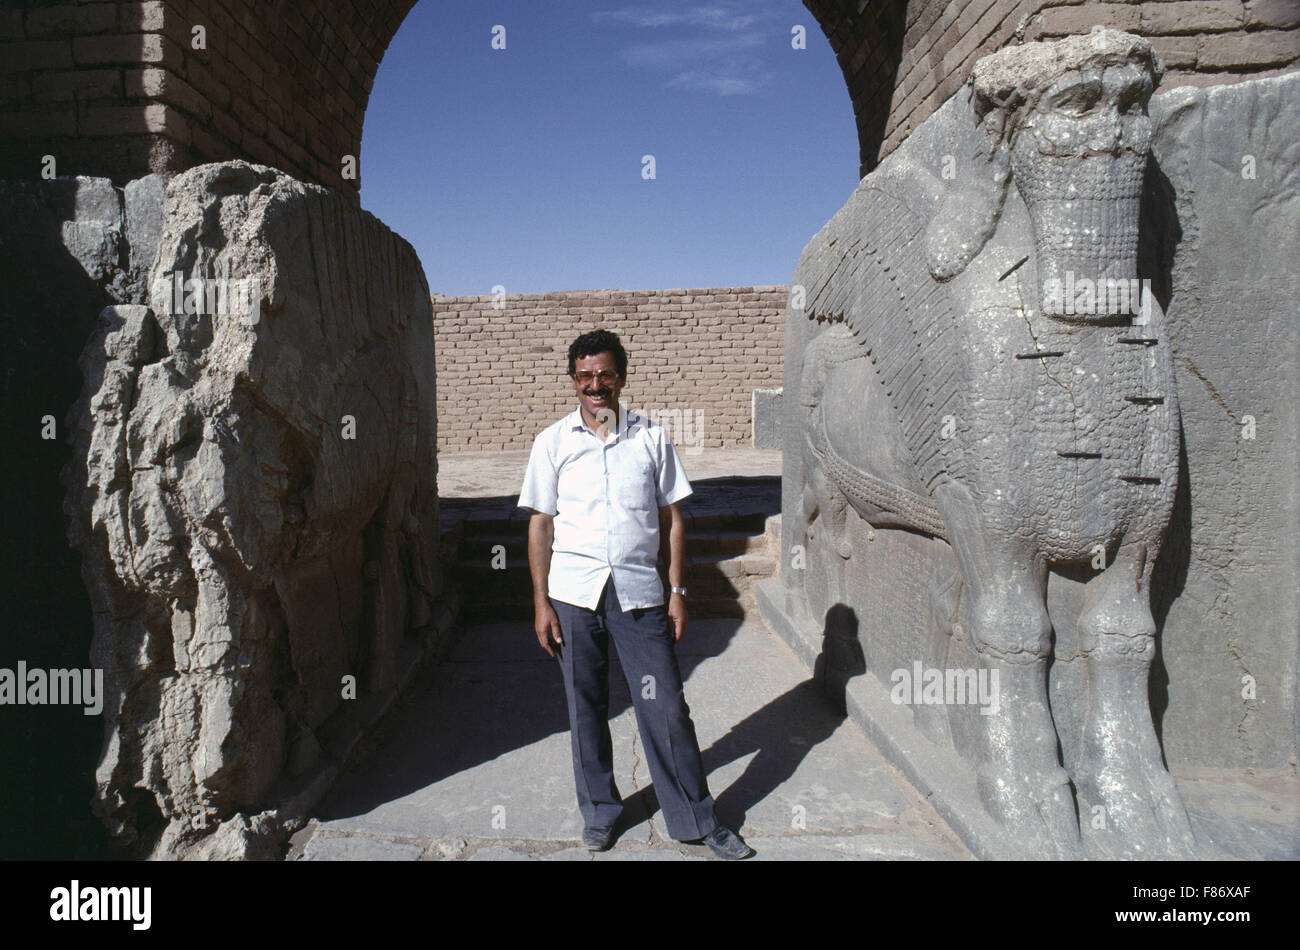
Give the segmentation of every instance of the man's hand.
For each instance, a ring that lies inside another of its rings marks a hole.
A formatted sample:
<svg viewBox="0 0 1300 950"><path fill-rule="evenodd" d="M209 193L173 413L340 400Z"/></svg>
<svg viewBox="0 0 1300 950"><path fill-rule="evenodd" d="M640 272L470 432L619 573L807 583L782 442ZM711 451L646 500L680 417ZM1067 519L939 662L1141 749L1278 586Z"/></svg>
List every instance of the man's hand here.
<svg viewBox="0 0 1300 950"><path fill-rule="evenodd" d="M535 605L535 618L534 625L539 644L553 658L556 654L551 642L560 647L563 643L561 629L557 614L549 603Z"/></svg>
<svg viewBox="0 0 1300 950"><path fill-rule="evenodd" d="M552 643L561 646L563 642L558 617L550 604L548 596L548 578L554 533L553 516L535 511L530 517L528 535L529 563L534 592L535 618L534 625L539 644L552 658L556 655Z"/></svg>
<svg viewBox="0 0 1300 950"><path fill-rule="evenodd" d="M671 625L674 632L674 642L680 642L685 632L688 614L684 598L681 594L671 593L669 600L667 610Z"/></svg>
<svg viewBox="0 0 1300 950"><path fill-rule="evenodd" d="M684 587L685 545L685 521L676 502L659 508L660 536L660 562L666 566L667 587ZM674 634L674 642L679 642L684 635L688 615L683 595L670 592L667 611Z"/></svg>

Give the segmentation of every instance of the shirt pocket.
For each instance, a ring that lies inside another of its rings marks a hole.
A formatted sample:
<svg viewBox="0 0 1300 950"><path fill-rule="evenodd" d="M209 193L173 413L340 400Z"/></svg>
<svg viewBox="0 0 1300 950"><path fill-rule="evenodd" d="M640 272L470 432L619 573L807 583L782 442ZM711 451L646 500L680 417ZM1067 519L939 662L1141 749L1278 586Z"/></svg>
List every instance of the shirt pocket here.
<svg viewBox="0 0 1300 950"><path fill-rule="evenodd" d="M639 459L630 463L619 472L615 488L616 498L621 506L634 511L646 511L656 508L656 488L654 468L648 460Z"/></svg>

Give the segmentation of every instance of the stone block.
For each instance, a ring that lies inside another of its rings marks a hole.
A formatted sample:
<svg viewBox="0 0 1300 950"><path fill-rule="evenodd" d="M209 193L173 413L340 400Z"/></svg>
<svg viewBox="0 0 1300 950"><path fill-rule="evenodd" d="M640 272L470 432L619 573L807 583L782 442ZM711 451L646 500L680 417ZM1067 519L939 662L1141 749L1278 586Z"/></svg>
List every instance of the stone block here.
<svg viewBox="0 0 1300 950"><path fill-rule="evenodd" d="M143 2L122 3L118 5L121 17L119 26L123 31L138 32L159 32L164 29L166 4L161 0L143 0Z"/></svg>
<svg viewBox="0 0 1300 950"><path fill-rule="evenodd" d="M986 715L967 704L913 699L907 735L875 712L865 719L904 768L955 752L948 802L964 801L953 827L980 838L979 854L1019 847L1026 856L1209 854L1215 843L1197 839L1161 759L1176 767L1285 769L1295 758L1297 596L1289 571L1297 552L1296 444L1294 235L1298 232L1289 152L1300 125L1300 74L1153 96L1149 117L1119 118L1130 138L1093 165L1094 153L1066 156L1021 127L1008 155L942 183L936 173L943 155L990 155L983 129L1007 131L1038 107L1012 94L1061 79L1069 57L1115 55L1153 73L1152 49L1139 37L1107 33L1008 48L977 63L972 96L949 99L870 175L805 250L792 282L811 288L806 312L787 317L783 416L782 551L804 550L807 564L782 565L782 596L763 600L780 626L803 628L807 640L855 639L864 659L859 691L887 710L894 672L1007 669L1002 650L1038 657L1028 693L1021 665L1002 682L1001 705ZM1100 346L1110 329L1059 326L1044 276L1080 250L1074 204L1057 193L1079 187L1085 166L1111 202L1112 249L1068 269L1101 273L1102 259L1150 281L1152 299L1169 307L1131 316L1150 356L1123 364L1095 353L1101 386L1084 395L1086 371L1056 372L1013 395L998 382L1044 361L1079 359L1088 337ZM1064 511L1051 497L1086 481L1085 501L1064 506L1110 525L1131 486L1143 486L1131 503L1152 513L1147 587L1098 583L1132 550L1116 536L1114 560L1089 567L1085 551L1058 548L1084 521L1015 533L1048 566L1040 591L994 617L986 613L994 587L974 599L962 579L985 571L1000 531L988 525L1012 510ZM1122 665L1094 611L1115 595L1148 639L1127 673L1123 717L1097 711L1104 669ZM1029 764L996 778L1030 736L1044 737L1027 825L1006 809ZM1044 322L1030 336L1021 324L1003 323L1010 342L989 346L999 307L1025 307L1006 287L1022 279ZM1083 411L1096 445L1065 452L1053 437L1031 452L1039 436ZM1110 797L1124 783L1163 817L1155 824ZM1014 706L1021 724L988 752L989 724ZM999 469L988 491L956 486L987 464ZM949 532L976 531L982 553L972 560ZM1079 819L1100 802L1109 824L1102 830ZM1145 410L1101 405L1121 389ZM999 642L1000 632L1026 620L1022 640ZM1128 761L1113 768L1099 764L1123 746ZM1076 457L1056 478L1033 472ZM977 327L946 336L977 312ZM1014 432L999 430L999 419L1019 419ZM1062 384L1079 398L1056 403Z"/></svg>
<svg viewBox="0 0 1300 950"><path fill-rule="evenodd" d="M1245 14L1240 0L1175 0L1175 2L1143 3L1140 7L1141 19L1139 31L1145 34L1191 34L1242 29Z"/></svg>
<svg viewBox="0 0 1300 950"><path fill-rule="evenodd" d="M361 700L376 701L399 679L399 656L411 656L408 632L427 625L442 588L437 551L432 319L423 271L411 247L346 198L265 167L235 162L200 166L170 180L158 219L160 180L134 182L127 190L127 231L152 260L147 308L109 308L82 356L87 385L73 414L77 427L68 502L77 511L70 537L81 554L97 620L91 657L107 671L106 739L95 808L113 833L129 843L155 808L168 824L154 854L174 857L247 851L260 836L277 834L275 821L248 824L244 814L274 808L271 788L318 767L325 725L347 700L341 685L349 675ZM154 649L161 617L171 649ZM82 203L89 210L100 197L90 190ZM141 790L157 803L142 807Z"/></svg>
<svg viewBox="0 0 1300 950"><path fill-rule="evenodd" d="M51 6L36 6L28 11L26 19L26 32L31 37L81 35L99 33L112 29L116 24L117 10L115 5L110 3L80 4L67 3Z"/></svg>
<svg viewBox="0 0 1300 950"><path fill-rule="evenodd" d="M74 97L108 99L122 96L123 85L119 71L112 69L81 69L76 71L37 73L32 80L33 97L39 100L70 100Z"/></svg>
<svg viewBox="0 0 1300 950"><path fill-rule="evenodd" d="M422 851L421 846L405 842L395 842L380 838L362 835L317 835L308 842L301 861L411 861L418 860Z"/></svg>
<svg viewBox="0 0 1300 950"><path fill-rule="evenodd" d="M128 183L123 190L126 241L129 249L129 264L132 274L138 277L142 286L150 271L156 254L163 221L163 203L166 191L166 178L160 174L152 174Z"/></svg>
<svg viewBox="0 0 1300 950"><path fill-rule="evenodd" d="M752 440L755 448L782 448L781 432L782 389L755 389L753 393L751 406L752 420Z"/></svg>
<svg viewBox="0 0 1300 950"><path fill-rule="evenodd" d="M1252 27L1293 28L1300 26L1300 4L1292 0L1246 0L1244 7L1245 24Z"/></svg>
<svg viewBox="0 0 1300 950"><path fill-rule="evenodd" d="M1162 90L1169 91L1182 87L1200 88L1222 84L1232 78L1237 78L1224 73L1199 72L1183 69L1175 69L1171 68L1166 74L1162 81Z"/></svg>
<svg viewBox="0 0 1300 950"><path fill-rule="evenodd" d="M76 135L76 111L69 107L48 107L42 110L29 109L20 111L6 111L0 114L0 122L10 135L35 138L52 138ZM39 173L38 162L33 161L31 174L35 175ZM60 149L52 147L57 159Z"/></svg>
<svg viewBox="0 0 1300 950"><path fill-rule="evenodd" d="M163 103L152 103L147 105L87 105L80 108L78 118L78 131L81 135L94 137L167 132L172 137L184 141L185 122L180 113Z"/></svg>
<svg viewBox="0 0 1300 950"><path fill-rule="evenodd" d="M66 68L73 66L73 46L68 40L45 40L43 41L23 41L0 44L0 73L14 73L37 69L44 70Z"/></svg>
<svg viewBox="0 0 1300 950"><path fill-rule="evenodd" d="M142 33L95 37L75 38L72 42L73 54L78 65L113 64L136 64L142 61L151 62L161 58L161 39L159 35Z"/></svg>
<svg viewBox="0 0 1300 950"><path fill-rule="evenodd" d="M1202 69L1225 69L1260 66L1283 66L1300 58L1300 39L1295 32L1266 31L1262 32L1240 33L1200 38L1198 42L1197 66Z"/></svg>
<svg viewBox="0 0 1300 950"><path fill-rule="evenodd" d="M1163 660L1169 685L1169 706L1161 722L1166 751L1171 767L1287 769L1296 756L1297 672L1293 638L1300 627L1300 607L1290 573L1300 554L1294 525L1300 521L1293 460L1298 448L1294 368L1300 360L1296 313L1300 282L1294 263L1295 236L1300 230L1294 195L1294 144L1300 137L1300 74L1199 89L1181 88L1153 98L1151 113L1159 128L1152 149L1176 199L1176 238L1169 319L1179 363L1178 385L1185 433L1188 492L1184 525L1175 537L1174 564L1186 564L1182 585L1165 593ZM1257 680L1255 700L1244 699L1241 678L1248 673ZM1255 439L1247 438L1246 415L1256 423Z"/></svg>
<svg viewBox="0 0 1300 950"><path fill-rule="evenodd" d="M1036 32L1045 37L1067 36L1072 34L1087 33L1096 25L1119 30L1135 30L1140 26L1141 8L1129 3L1085 3L1078 6L1052 7L1043 11Z"/></svg>
<svg viewBox="0 0 1300 950"><path fill-rule="evenodd" d="M187 62L185 74L187 82L201 95L210 101L214 111L223 112L230 108L231 94L229 86L218 78L216 74L206 65L198 61Z"/></svg>
<svg viewBox="0 0 1300 950"><path fill-rule="evenodd" d="M58 219L62 245L92 281L106 282L117 272L123 235L123 212L121 196L109 180L101 178L78 177L60 179L42 185L43 199L51 214Z"/></svg>
<svg viewBox="0 0 1300 950"><path fill-rule="evenodd" d="M1150 41L1168 70L1184 69L1194 69L1197 64L1197 53L1200 40L1194 37L1151 36Z"/></svg>
<svg viewBox="0 0 1300 950"><path fill-rule="evenodd" d="M151 67L142 69L127 69L125 76L126 95L130 98L144 98L155 99L173 106L201 120L210 118L212 109L208 99L179 77L164 68Z"/></svg>

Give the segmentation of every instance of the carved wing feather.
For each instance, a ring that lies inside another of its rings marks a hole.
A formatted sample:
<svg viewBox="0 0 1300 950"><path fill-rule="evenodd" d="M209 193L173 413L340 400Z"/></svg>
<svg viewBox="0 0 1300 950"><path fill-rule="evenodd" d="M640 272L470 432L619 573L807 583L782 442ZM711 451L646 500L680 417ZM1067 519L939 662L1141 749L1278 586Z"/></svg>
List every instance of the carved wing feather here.
<svg viewBox="0 0 1300 950"><path fill-rule="evenodd" d="M805 314L810 318L845 322L868 352L925 486L930 489L946 467L940 434L945 416L956 415L960 386L959 342L956 321L945 286L934 280L927 268L925 250L925 221L896 195L876 186L860 187L816 238L800 262L799 276L807 291Z"/></svg>

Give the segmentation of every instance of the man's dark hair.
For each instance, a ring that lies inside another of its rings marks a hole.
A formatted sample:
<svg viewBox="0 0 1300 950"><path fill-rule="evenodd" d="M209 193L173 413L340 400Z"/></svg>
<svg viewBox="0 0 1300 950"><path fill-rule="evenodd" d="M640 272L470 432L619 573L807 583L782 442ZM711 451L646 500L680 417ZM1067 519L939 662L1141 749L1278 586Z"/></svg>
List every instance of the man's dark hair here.
<svg viewBox="0 0 1300 950"><path fill-rule="evenodd" d="M568 372L571 376L575 372L575 360L609 351L613 355L620 378L626 376L627 362L627 355L618 336L613 332L602 329L596 329L580 335L571 345L568 351Z"/></svg>

